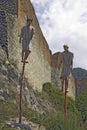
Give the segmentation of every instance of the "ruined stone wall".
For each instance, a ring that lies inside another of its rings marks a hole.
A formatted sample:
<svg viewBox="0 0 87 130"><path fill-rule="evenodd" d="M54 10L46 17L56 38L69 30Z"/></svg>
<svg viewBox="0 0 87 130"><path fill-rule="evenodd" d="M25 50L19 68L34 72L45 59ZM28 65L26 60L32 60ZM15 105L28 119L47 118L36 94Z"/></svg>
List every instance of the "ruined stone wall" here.
<svg viewBox="0 0 87 130"><path fill-rule="evenodd" d="M1 21L0 28L2 30L0 33L1 36L2 34L2 38L0 35L0 44L5 53L5 54L9 56L9 60L11 65L12 63L16 64L18 70L18 74L20 75L22 70L21 55L21 44L19 44L19 38L18 36L20 33L21 28L26 24L26 16L33 18L33 22L32 25L35 29L35 33L31 43L30 46L31 53L30 54L28 58L29 63L27 65L26 63L25 72L25 77L27 80L30 86L34 89L40 91L42 90L42 85L47 82L51 82L60 89L61 87L60 75L60 71L58 69L58 64L57 66L58 61L58 57L59 53L55 54L52 56L51 52L49 49L49 47L43 35L41 30L33 7L30 1L30 0L22 0L16 1L18 0L4 0L5 4L3 3L2 5L0 2L0 18L1 16L0 23ZM5 48L3 49L2 44L3 44ZM73 88L73 92L72 96L74 94L74 90ZM73 82L75 81L70 81ZM4 42L3 40L4 38ZM26 8L27 7L29 8Z"/></svg>
<svg viewBox="0 0 87 130"><path fill-rule="evenodd" d="M26 64L25 71L25 76L27 79L30 85L30 86L39 91L41 91L43 83L47 82L51 82L51 66L50 68L51 62L51 56L49 48L45 39L43 35L39 26L38 20L37 20L34 9L32 5L29 0L18 0L20 1L14 0L7 0L3 1L3 0L0 3L0 10L4 12L0 12L3 13L3 20L1 19L3 23L0 27L3 26L2 28L1 35L3 35L1 45L1 47L3 42L5 53L6 51L7 58L9 55L9 60L11 63L15 63L18 68L19 74L20 75L22 70L21 55L21 44L19 44L19 38L18 36L20 33L21 28L26 24L26 16L28 13L28 16L33 18L33 22L32 26L34 26L35 30L34 38L33 38L31 46L31 53L28 59L29 63L30 64ZM28 10L26 11L26 5ZM1 17L2 15L2 14L0 15ZM4 42L3 40L4 38Z"/></svg>
<svg viewBox="0 0 87 130"><path fill-rule="evenodd" d="M60 53L59 52L52 55L52 63L51 74L51 78L53 85L59 88L60 89L61 89L61 85L60 76L61 71L58 69L58 62Z"/></svg>

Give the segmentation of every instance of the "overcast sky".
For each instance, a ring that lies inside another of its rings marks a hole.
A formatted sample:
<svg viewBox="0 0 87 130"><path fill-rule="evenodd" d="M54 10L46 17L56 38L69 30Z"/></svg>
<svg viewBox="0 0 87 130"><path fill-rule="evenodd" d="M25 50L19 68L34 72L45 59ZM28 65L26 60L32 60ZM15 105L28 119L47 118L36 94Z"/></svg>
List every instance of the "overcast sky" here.
<svg viewBox="0 0 87 130"><path fill-rule="evenodd" d="M49 47L53 53L60 51L60 52L63 51L63 47L61 47L65 44L69 45L69 49L74 53L74 67L80 67L86 69L87 69L87 0L31 0L31 1L34 6L42 31L48 43Z"/></svg>

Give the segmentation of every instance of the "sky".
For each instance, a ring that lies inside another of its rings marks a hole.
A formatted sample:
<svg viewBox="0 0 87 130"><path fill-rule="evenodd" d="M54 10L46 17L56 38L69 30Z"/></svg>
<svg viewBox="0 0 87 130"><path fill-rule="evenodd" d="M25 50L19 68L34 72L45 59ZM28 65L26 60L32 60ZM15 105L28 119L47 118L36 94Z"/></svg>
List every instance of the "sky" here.
<svg viewBox="0 0 87 130"><path fill-rule="evenodd" d="M87 55L87 0L31 0L32 3L34 7L39 23L43 33L51 50L53 54L57 52L62 52L63 50L63 45L66 44L69 46L69 50L74 53L74 67L78 67L83 68L87 70L87 59L86 61Z"/></svg>

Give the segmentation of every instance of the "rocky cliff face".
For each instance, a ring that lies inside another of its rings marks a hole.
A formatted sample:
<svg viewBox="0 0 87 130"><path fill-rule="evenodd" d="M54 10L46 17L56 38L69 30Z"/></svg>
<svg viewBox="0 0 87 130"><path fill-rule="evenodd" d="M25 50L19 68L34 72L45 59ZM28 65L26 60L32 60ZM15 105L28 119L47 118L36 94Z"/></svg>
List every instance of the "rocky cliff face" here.
<svg viewBox="0 0 87 130"><path fill-rule="evenodd" d="M14 73L18 71L13 71L17 69L15 67L16 64L15 63L15 61L17 61L16 57L17 51L17 32L16 34L17 30L17 7L16 2L17 2L16 0L14 1L4 0L6 1L0 1L0 78L1 76L0 83L0 89L2 93L2 95L5 95L0 97L3 98L4 100L4 98L8 100L9 99L11 95L10 94L10 89L12 93L13 90L14 92L14 87L12 91L12 89L11 84L14 79L14 81L13 86L17 87L16 81L18 81L18 73ZM9 57L10 59L10 63L15 64L14 65L6 64L7 58Z"/></svg>

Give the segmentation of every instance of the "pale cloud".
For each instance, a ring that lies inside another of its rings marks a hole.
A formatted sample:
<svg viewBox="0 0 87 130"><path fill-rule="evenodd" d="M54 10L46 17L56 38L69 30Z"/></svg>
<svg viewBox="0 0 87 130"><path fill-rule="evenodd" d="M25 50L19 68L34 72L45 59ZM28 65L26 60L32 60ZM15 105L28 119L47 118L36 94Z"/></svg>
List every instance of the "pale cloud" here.
<svg viewBox="0 0 87 130"><path fill-rule="evenodd" d="M31 2L35 4L43 5L49 0L31 0Z"/></svg>
<svg viewBox="0 0 87 130"><path fill-rule="evenodd" d="M63 51L63 49L62 47L64 43L66 43L70 46L70 50L74 52L75 57L74 61L75 59L74 65L75 63L75 67L82 67L87 69L87 63L86 59L87 55L87 0L50 0L50 2L47 1L49 0L36 0L38 1L31 0L35 8L38 19L44 35L49 45L49 46L53 53L54 53L57 51ZM36 8L36 3L38 5ZM39 9L37 9L38 6ZM43 11L40 11L41 10Z"/></svg>

